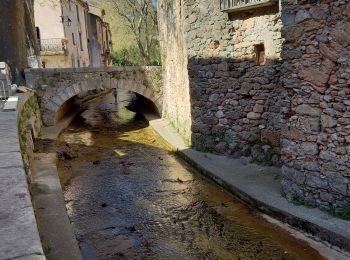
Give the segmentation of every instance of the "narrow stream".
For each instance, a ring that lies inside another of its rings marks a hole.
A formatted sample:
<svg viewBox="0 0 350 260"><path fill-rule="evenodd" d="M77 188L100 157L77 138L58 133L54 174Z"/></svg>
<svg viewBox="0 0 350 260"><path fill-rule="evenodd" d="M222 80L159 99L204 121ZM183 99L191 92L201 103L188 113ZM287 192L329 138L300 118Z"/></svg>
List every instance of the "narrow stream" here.
<svg viewBox="0 0 350 260"><path fill-rule="evenodd" d="M324 259L304 242L293 238L290 234L276 226L269 223L214 184L203 178L189 165L177 157L171 149L149 126L143 116L125 109L132 98L126 93L119 93L117 106L113 95L97 99L89 104L87 108L61 135L57 143L57 149L60 155L59 172L69 217L73 225L84 259L314 259Z"/></svg>

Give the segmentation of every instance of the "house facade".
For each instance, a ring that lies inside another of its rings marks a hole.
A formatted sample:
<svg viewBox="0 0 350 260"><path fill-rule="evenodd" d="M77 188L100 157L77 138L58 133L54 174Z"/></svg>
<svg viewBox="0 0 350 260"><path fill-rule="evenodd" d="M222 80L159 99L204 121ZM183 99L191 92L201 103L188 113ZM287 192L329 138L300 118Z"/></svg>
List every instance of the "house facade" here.
<svg viewBox="0 0 350 260"><path fill-rule="evenodd" d="M253 162L276 165L282 167L281 181L284 195L290 199L304 200L321 207L345 208L350 206L350 143L349 118L350 104L349 91L350 85L349 28L350 1L344 1L232 0L211 1L207 0L159 0L158 4L160 35L162 54L165 104L171 104L164 108L164 114L185 138L190 140L195 149L231 156L249 156Z"/></svg>
<svg viewBox="0 0 350 260"><path fill-rule="evenodd" d="M90 59L90 63L91 67L111 66L112 61L111 56L112 45L110 28L108 23L106 23L104 19L105 15L105 10L91 5L89 5L88 24L88 44Z"/></svg>
<svg viewBox="0 0 350 260"><path fill-rule="evenodd" d="M108 24L103 21L103 18L98 17L103 25L102 28L98 28L99 24L95 23L95 26L91 26L90 11L89 5L84 0L66 0L68 1L55 0L49 1L35 0L35 22L37 30L37 34L39 41L42 67L47 68L59 68L99 66L106 66L111 63L105 62L102 55L106 49L103 45L103 40L108 36L104 35L104 28L108 28ZM95 42L89 38L94 35L100 39L101 46L90 44ZM109 52L111 48L109 44L108 47ZM103 16L102 11L99 15ZM110 38L110 31L108 31L109 35ZM91 7L94 11L95 8Z"/></svg>

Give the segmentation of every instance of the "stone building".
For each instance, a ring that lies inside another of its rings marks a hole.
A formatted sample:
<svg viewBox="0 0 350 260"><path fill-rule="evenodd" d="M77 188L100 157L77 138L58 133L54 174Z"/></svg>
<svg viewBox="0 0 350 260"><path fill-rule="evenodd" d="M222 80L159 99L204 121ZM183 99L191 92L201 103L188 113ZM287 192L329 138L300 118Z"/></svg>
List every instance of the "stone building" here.
<svg viewBox="0 0 350 260"><path fill-rule="evenodd" d="M253 162L282 165L282 184L285 194L289 199L298 198L323 207L332 206L342 208L350 206L350 156L349 103L350 71L350 18L350 0L335 1L321 0L308 1L270 0L249 1L231 0L212 1L208 0L158 0L160 39L162 49L165 105L163 115L168 118L177 129L196 149L232 156L250 155Z"/></svg>
<svg viewBox="0 0 350 260"><path fill-rule="evenodd" d="M105 10L101 8L96 7L92 5L89 5L88 24L88 44L90 60L90 67L96 67L111 66L112 62L111 54L112 46L111 33L109 25L104 19L105 15Z"/></svg>
<svg viewBox="0 0 350 260"><path fill-rule="evenodd" d="M83 0L69 0L65 1L55 0L35 0L35 22L40 43L40 50L42 65L45 68L83 67L89 66L89 56L87 42L87 21L88 6Z"/></svg>

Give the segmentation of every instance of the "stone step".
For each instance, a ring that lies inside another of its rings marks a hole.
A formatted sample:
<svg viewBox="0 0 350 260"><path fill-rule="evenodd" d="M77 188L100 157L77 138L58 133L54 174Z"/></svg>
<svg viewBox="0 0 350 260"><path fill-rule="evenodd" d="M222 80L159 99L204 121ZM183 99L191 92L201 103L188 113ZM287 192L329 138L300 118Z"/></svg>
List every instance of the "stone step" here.
<svg viewBox="0 0 350 260"><path fill-rule="evenodd" d="M18 96L11 96L11 98L10 96L4 106L3 111L16 111L18 102Z"/></svg>

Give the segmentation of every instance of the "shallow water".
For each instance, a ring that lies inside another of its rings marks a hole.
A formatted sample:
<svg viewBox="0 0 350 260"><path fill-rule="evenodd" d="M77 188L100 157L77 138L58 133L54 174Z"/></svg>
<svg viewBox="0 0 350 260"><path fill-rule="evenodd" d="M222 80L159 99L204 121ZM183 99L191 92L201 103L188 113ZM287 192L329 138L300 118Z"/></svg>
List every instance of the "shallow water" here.
<svg viewBox="0 0 350 260"><path fill-rule="evenodd" d="M59 173L64 192L68 213L75 230L84 259L323 259L318 253L304 242L296 239L280 228L267 222L257 214L225 192L218 186L203 178L190 166L178 158L171 149L148 125L142 116L127 110L124 106L128 104L129 98L125 95L119 95L119 105L115 107L113 95L98 99L90 103L86 111L70 125L59 138L57 151L64 148L66 154L59 163Z"/></svg>

